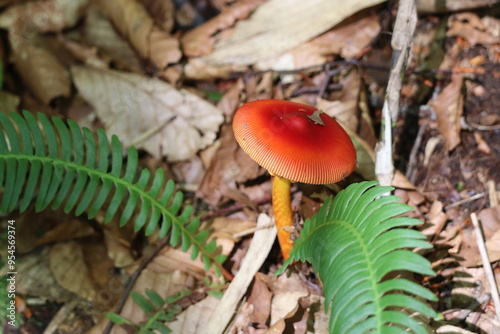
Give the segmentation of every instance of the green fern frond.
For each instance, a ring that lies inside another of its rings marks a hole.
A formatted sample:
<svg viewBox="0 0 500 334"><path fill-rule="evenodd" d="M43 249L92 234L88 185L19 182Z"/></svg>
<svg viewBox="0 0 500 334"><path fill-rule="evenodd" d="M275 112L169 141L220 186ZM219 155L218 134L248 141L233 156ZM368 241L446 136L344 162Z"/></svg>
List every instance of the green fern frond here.
<svg viewBox="0 0 500 334"><path fill-rule="evenodd" d="M144 227L146 235L151 234L160 225L159 236L164 237L171 231L170 243L173 247L181 242L183 251L192 250L192 258L194 259L200 254L207 270L214 263L219 274L225 259L224 255L218 255L215 241L207 243L208 231L199 231L200 220L192 217L193 208L187 204L181 212L183 204L183 193L175 191L175 186L172 180L166 181L163 170L159 169L152 175L148 168L138 172L138 153L134 147L129 148L126 154L126 167L122 166L124 158L122 146L117 136L112 136L110 146L105 131L97 130L97 142L93 133L87 128L81 129L72 119L65 123L57 117L52 117L52 122L42 114L38 114L38 121L30 112L24 111L22 116L13 112L9 117L0 112L0 188L2 197L0 201L0 214L5 215L17 209L21 212L25 211L34 199L37 213L49 207L54 210L62 206L67 213L74 210L76 215L82 215L85 211L91 220L101 209L105 211L105 223L111 221L123 204L123 210L120 217L120 224L124 225L131 221L138 208L139 213L135 215L134 224L135 232Z"/></svg>
<svg viewBox="0 0 500 334"><path fill-rule="evenodd" d="M295 261L306 261L310 262L322 281L325 295L325 309L331 308L330 333L340 334L347 333L357 334L364 333L408 333L408 328L413 333L428 333L426 327L410 315L413 311L436 319L437 313L421 300L437 300L431 292L417 284L402 278L383 279L391 272L404 270L426 275L434 275L429 262L422 256L409 250L413 248L432 248L422 233L405 227L421 224L418 219L398 216L411 210L410 206L398 202L399 198L395 196L381 196L394 188L377 186L375 182L363 182L350 186L338 194L334 201L328 199L317 214L312 219L307 220L296 242L289 258L279 273L283 272L287 265Z"/></svg>

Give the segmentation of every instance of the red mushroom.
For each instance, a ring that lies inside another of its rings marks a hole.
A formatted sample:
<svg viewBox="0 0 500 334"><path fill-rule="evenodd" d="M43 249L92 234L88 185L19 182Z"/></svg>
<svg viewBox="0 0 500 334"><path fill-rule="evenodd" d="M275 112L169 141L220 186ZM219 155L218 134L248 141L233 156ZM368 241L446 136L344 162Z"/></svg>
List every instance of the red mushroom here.
<svg viewBox="0 0 500 334"><path fill-rule="evenodd" d="M320 110L310 106L289 101L268 99L246 103L237 110L233 120L233 128L236 140L245 152L254 160L269 171L273 178L272 200L279 241L285 261L289 256L293 243L290 238L289 226L293 225L293 215L290 202L290 190L291 182L299 182L313 184L324 184L337 182L345 178L354 170L356 163L356 153L353 143L343 128L332 118Z"/></svg>

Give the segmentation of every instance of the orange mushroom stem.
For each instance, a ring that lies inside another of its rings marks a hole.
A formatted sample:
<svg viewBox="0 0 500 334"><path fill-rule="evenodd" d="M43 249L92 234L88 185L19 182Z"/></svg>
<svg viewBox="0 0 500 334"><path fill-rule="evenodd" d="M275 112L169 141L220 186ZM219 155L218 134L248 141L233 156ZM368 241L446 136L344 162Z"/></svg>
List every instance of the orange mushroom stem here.
<svg viewBox="0 0 500 334"><path fill-rule="evenodd" d="M291 206L291 196L290 192L291 186L291 180L274 175L272 178L272 198L275 223L277 230L277 235L282 254L285 260L289 257L293 245L293 241L291 237L291 231L293 228L293 214Z"/></svg>
<svg viewBox="0 0 500 334"><path fill-rule="evenodd" d="M238 109L233 120L233 128L236 140L245 152L254 160L269 171L273 177L273 204L275 219L278 230L278 237L283 256L288 259L293 243L290 237L290 230L293 225L293 216L290 199L290 181L314 184L324 184L336 182L346 177L353 171L356 164L356 153L353 143L343 128L331 117L319 110L311 106L288 101L268 99L250 102L245 104Z"/></svg>

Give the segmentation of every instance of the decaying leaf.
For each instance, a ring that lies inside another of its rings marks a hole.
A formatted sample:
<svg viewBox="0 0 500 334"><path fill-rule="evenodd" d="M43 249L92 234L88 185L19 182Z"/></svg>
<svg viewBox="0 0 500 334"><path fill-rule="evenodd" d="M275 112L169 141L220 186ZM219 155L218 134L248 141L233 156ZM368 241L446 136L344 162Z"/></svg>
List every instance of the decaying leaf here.
<svg viewBox="0 0 500 334"><path fill-rule="evenodd" d="M95 7L88 10L89 11L85 21L84 30L84 37L87 43L91 44L99 48L104 54L108 55L116 62L118 66L138 72L141 72L141 65L136 53L126 41L117 33L112 24L103 14L102 11Z"/></svg>
<svg viewBox="0 0 500 334"><path fill-rule="evenodd" d="M256 64L256 68L260 70L275 70L290 71L317 65L323 64L329 60L328 56L339 54L345 59L352 59L371 43L376 36L380 33L381 27L378 19L374 16L365 14L361 17L353 17L317 37L314 38L283 54L261 60Z"/></svg>
<svg viewBox="0 0 500 334"><path fill-rule="evenodd" d="M256 63L264 58L280 54L293 48L326 31L346 18L362 9L384 2L383 0L360 0L347 2L339 0L313 0L309 1L295 0L286 1L272 0L260 5L249 19L238 22L231 36L224 36L217 42L213 53L203 58L207 63L220 65L227 64L247 65Z"/></svg>
<svg viewBox="0 0 500 334"><path fill-rule="evenodd" d="M34 296L56 302L63 303L75 300L75 294L61 287L54 278L49 267L49 259L50 247L43 247L36 252L32 252L25 256L16 257L17 262L16 269L18 274L16 277L16 293L20 295L27 295ZM3 266L0 270L0 275L5 276L9 270L7 266Z"/></svg>
<svg viewBox="0 0 500 334"><path fill-rule="evenodd" d="M97 296L97 291L96 286L91 277L87 266L85 262L83 251L79 244L71 241L72 242L59 243L55 244L51 249L49 257L49 265L51 271L59 285L83 298L90 300L96 300Z"/></svg>
<svg viewBox="0 0 500 334"><path fill-rule="evenodd" d="M87 101L93 105L98 115L105 125L108 133L118 135L125 144L132 144L147 151L155 157L167 156L170 161L177 161L190 158L199 150L205 148L215 140L216 134L223 119L221 112L214 106L197 96L185 90L178 90L169 84L157 79L135 74L109 70L100 70L83 67L73 67L72 72L75 83L79 91Z"/></svg>
<svg viewBox="0 0 500 334"><path fill-rule="evenodd" d="M123 36L128 39L141 56L149 60L156 66L161 69L165 68L169 64L175 63L179 61L182 55L177 38L172 37L166 32L154 24L154 21L146 10L141 4L134 0L101 0L99 4Z"/></svg>
<svg viewBox="0 0 500 334"><path fill-rule="evenodd" d="M20 102L20 98L17 96L8 92L2 91L0 91L0 104L2 107L2 111L5 112L16 112L18 109Z"/></svg>
<svg viewBox="0 0 500 334"><path fill-rule="evenodd" d="M435 100L433 102L433 106L437 116L438 127L444 139L448 151L453 150L460 142L460 133L461 129L460 122L460 118L463 112L463 96L461 92L463 81L463 76L458 74L452 76L452 79L449 85L445 87Z"/></svg>
<svg viewBox="0 0 500 334"><path fill-rule="evenodd" d="M210 295L201 301L189 307L183 312L177 316L177 320L167 325L172 331L172 333L195 334L203 334L207 333L207 324L209 321L213 312L219 303L218 299Z"/></svg>
<svg viewBox="0 0 500 334"><path fill-rule="evenodd" d="M219 15L203 24L189 31L181 37L181 41L184 52L188 57L196 57L208 55L212 52L215 41L214 34L233 25L238 20L246 19L254 9L264 1L260 0L251 0L249 1L239 2L223 11Z"/></svg>
<svg viewBox="0 0 500 334"><path fill-rule="evenodd" d="M25 28L22 34L28 34L34 32L56 32L68 27L74 26L80 18L83 11L89 2L89 0L46 0L42 1L36 1L24 2L18 5L12 6L0 14L0 28L9 29L17 23L22 22Z"/></svg>
<svg viewBox="0 0 500 334"><path fill-rule="evenodd" d="M66 69L51 52L46 46L46 42L44 38L37 36L27 39L19 38L24 25L17 25L9 31L9 37L12 47L15 65L25 84L36 97L45 104L49 104L54 98L62 96L70 96L71 84L68 71Z"/></svg>
<svg viewBox="0 0 500 334"><path fill-rule="evenodd" d="M500 250L497 245L500 232L500 206L484 209L479 212L478 217L481 222L485 241L490 261L496 261L500 260ZM473 229L472 224L462 230L461 240L457 238L460 243L459 247L458 258L462 266L471 267L480 266L482 262L476 241L475 232Z"/></svg>
<svg viewBox="0 0 500 334"><path fill-rule="evenodd" d="M205 202L215 207L219 204L224 197L230 198L246 204L247 200L246 197L237 191L235 182L243 182L249 179L255 178L264 172L244 151L240 149L235 139L231 126L224 124L221 134L221 144L215 155L211 164L204 176L197 193L198 197L203 198Z"/></svg>
<svg viewBox="0 0 500 334"><path fill-rule="evenodd" d="M491 31L488 31L487 26L483 21L487 22L487 18L480 19L478 15L473 13L459 13L450 17L449 22L449 28L446 34L448 36L459 36L464 38L472 45L481 44L485 45L489 44L498 43L499 39L499 31L500 27L497 22L496 26L492 27Z"/></svg>

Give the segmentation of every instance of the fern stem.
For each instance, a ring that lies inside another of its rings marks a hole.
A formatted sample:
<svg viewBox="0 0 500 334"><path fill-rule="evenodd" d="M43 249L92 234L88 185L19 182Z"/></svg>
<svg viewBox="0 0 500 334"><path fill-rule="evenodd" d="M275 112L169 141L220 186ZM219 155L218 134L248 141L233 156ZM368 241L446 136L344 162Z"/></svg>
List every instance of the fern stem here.
<svg viewBox="0 0 500 334"><path fill-rule="evenodd" d="M272 198L275 222L277 229L277 234L282 254L283 254L284 260L288 260L293 245L290 232L293 226L293 213L291 207L291 181L285 178L274 175L273 176Z"/></svg>

